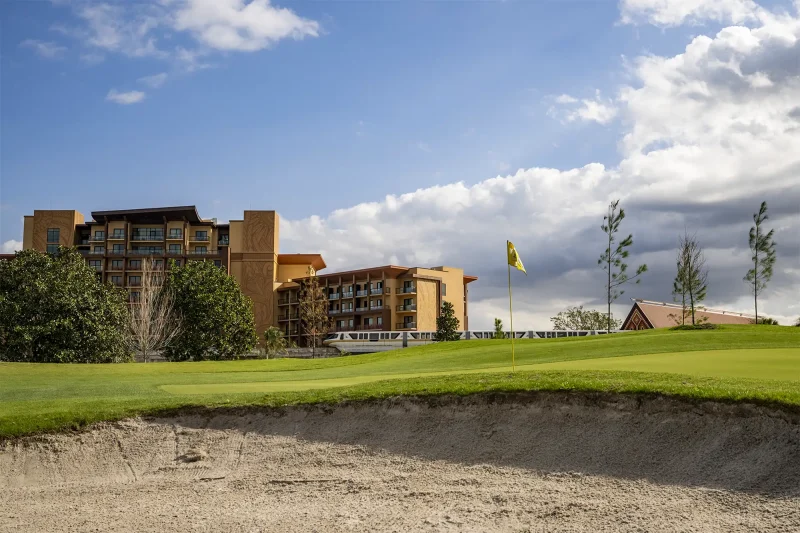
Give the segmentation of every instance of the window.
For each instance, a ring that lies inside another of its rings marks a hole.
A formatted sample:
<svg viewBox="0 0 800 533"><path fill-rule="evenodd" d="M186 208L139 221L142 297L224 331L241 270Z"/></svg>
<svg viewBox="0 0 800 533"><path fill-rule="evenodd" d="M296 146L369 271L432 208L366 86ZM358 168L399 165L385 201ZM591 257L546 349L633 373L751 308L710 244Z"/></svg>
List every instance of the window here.
<svg viewBox="0 0 800 533"><path fill-rule="evenodd" d="M182 229L178 228L171 228L169 231L169 238L174 239L178 239L182 238Z"/></svg>
<svg viewBox="0 0 800 533"><path fill-rule="evenodd" d="M119 239L123 239L124 237L124 229L120 228L115 228L112 234L112 238Z"/></svg>
<svg viewBox="0 0 800 533"><path fill-rule="evenodd" d="M175 260L174 261L175 266L181 266L181 260L179 259Z"/></svg>
<svg viewBox="0 0 800 533"><path fill-rule="evenodd" d="M138 228L133 230L132 236L132 240L151 240L149 241L158 240L163 240L164 238L163 228Z"/></svg>
<svg viewBox="0 0 800 533"><path fill-rule="evenodd" d="M132 291L130 294L130 301L133 302L138 302L140 298L140 293L137 291Z"/></svg>
<svg viewBox="0 0 800 533"><path fill-rule="evenodd" d="M141 268L141 262L140 258L135 260L130 260L129 264L129 268L135 270L140 270Z"/></svg>
<svg viewBox="0 0 800 533"><path fill-rule="evenodd" d="M47 243L59 243L60 233L60 229L58 228L51 228L47 230Z"/></svg>
<svg viewBox="0 0 800 533"><path fill-rule="evenodd" d="M101 260L90 260L89 262L89 266L95 270L98 271L102 271Z"/></svg>
<svg viewBox="0 0 800 533"><path fill-rule="evenodd" d="M377 322L375 322L379 325L382 325L382 317L377 317Z"/></svg>
<svg viewBox="0 0 800 533"><path fill-rule="evenodd" d="M105 240L105 231L103 230L96 230L94 233L94 240Z"/></svg>
<svg viewBox="0 0 800 533"><path fill-rule="evenodd" d="M128 281L129 279L129 285L132 286L140 286L141 284L141 276L129 276Z"/></svg>
<svg viewBox="0 0 800 533"><path fill-rule="evenodd" d="M405 315L407 316L404 316L404 324L409 324L413 322L413 316L409 315Z"/></svg>
<svg viewBox="0 0 800 533"><path fill-rule="evenodd" d="M441 294L442 296L446 296L446 285L445 283L441 283Z"/></svg>
<svg viewBox="0 0 800 533"><path fill-rule="evenodd" d="M198 254L203 254L207 253L207 247L203 246L197 246L196 248L195 246L194 252Z"/></svg>
<svg viewBox="0 0 800 533"><path fill-rule="evenodd" d="M159 270L163 269L163 260L161 259L157 259L153 260L152 265L155 270Z"/></svg>
<svg viewBox="0 0 800 533"><path fill-rule="evenodd" d="M57 254L59 245L55 244L48 244L47 247L47 253L50 254Z"/></svg>
<svg viewBox="0 0 800 533"><path fill-rule="evenodd" d="M111 265L112 269L117 270L121 270L123 267L123 260L119 259L117 260L112 260Z"/></svg>
<svg viewBox="0 0 800 533"><path fill-rule="evenodd" d="M169 253L172 254L180 254L181 252L181 245L179 244L170 244L169 247Z"/></svg>
<svg viewBox="0 0 800 533"><path fill-rule="evenodd" d="M208 240L208 232L206 231L196 231L195 234L195 240L200 241L204 241Z"/></svg>
<svg viewBox="0 0 800 533"><path fill-rule="evenodd" d="M217 267L221 267L221 260L214 260L214 265Z"/></svg>
<svg viewBox="0 0 800 533"><path fill-rule="evenodd" d="M372 323L372 319L370 318L365 318L364 321L364 325L367 326L371 325Z"/></svg>
<svg viewBox="0 0 800 533"><path fill-rule="evenodd" d="M97 254L101 254L105 252L105 247L103 246L94 246L93 248L93 252Z"/></svg>
<svg viewBox="0 0 800 533"><path fill-rule="evenodd" d="M115 276L111 276L111 283L116 286L121 286L122 284L122 276L118 275L113 275Z"/></svg>
<svg viewBox="0 0 800 533"><path fill-rule="evenodd" d="M349 327L353 327L354 325L354 320L352 319L350 319L348 323Z"/></svg>
<svg viewBox="0 0 800 533"><path fill-rule="evenodd" d="M413 304L413 299L409 298L405 298L407 299L404 299L404 307L407 307Z"/></svg>
<svg viewBox="0 0 800 533"><path fill-rule="evenodd" d="M220 235L219 237L218 244L221 245L225 246L229 245L229 235Z"/></svg>
<svg viewBox="0 0 800 533"><path fill-rule="evenodd" d="M113 244L113 248L112 249L113 253L124 253L125 248L125 244Z"/></svg>

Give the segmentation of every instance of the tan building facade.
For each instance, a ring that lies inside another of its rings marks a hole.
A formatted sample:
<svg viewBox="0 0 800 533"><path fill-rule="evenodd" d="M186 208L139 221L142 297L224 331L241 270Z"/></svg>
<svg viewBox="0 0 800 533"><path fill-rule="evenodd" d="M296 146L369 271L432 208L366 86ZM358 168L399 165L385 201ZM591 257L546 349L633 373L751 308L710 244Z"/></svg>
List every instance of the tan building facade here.
<svg viewBox="0 0 800 533"><path fill-rule="evenodd" d="M317 276L328 302L328 313L333 331L370 330L395 331L399 330L434 331L442 302L447 301L453 304L455 315L459 321L459 329L468 330L468 284L476 280L475 276L465 276L463 269L444 266L428 268L388 265L377 267L337 273L321 274ZM294 341L301 333L299 326L299 292L303 277L281 285L278 289L278 323L285 335Z"/></svg>
<svg viewBox="0 0 800 533"><path fill-rule="evenodd" d="M97 272L99 279L127 289L133 302L138 298L143 260L152 260L155 268L167 270L171 259L182 265L189 261L211 261L234 277L243 291L253 302L255 322L260 337L269 326L277 326L295 340L299 340L298 297L299 286L297 282L324 269L326 265L320 254L279 254L279 215L274 211L244 211L242 219L222 224L200 217L195 206L174 207L92 212L88 222L80 212L72 210L35 210L33 215L24 217L23 249L34 249L43 252L55 252L59 246L75 247ZM386 330L434 330L442 301L453 303L460 329L468 329L467 285L477 279L454 267L412 268L389 265L385 266L318 276L327 299L333 330L375 329Z"/></svg>

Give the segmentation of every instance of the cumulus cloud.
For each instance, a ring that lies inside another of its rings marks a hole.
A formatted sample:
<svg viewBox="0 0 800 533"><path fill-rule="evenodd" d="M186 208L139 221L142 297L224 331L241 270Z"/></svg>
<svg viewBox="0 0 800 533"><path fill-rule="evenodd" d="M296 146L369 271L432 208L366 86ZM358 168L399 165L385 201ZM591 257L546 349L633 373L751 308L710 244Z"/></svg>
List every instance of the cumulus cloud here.
<svg viewBox="0 0 800 533"><path fill-rule="evenodd" d="M605 125L615 119L618 113L618 109L613 100L602 98L601 93L597 90L594 99L584 99L580 100L567 94L562 94L554 99L556 106L550 107L549 114L566 122L594 122Z"/></svg>
<svg viewBox="0 0 800 533"><path fill-rule="evenodd" d="M4 254L9 254L18 251L22 250L23 245L22 241L12 240L5 241L0 248L0 252Z"/></svg>
<svg viewBox="0 0 800 533"><path fill-rule="evenodd" d="M322 251L331 271L379 263L462 266L481 279L470 286L470 323L475 328L491 327L493 317L506 317L505 239L515 241L530 275L516 280L515 302L520 328L548 327L549 317L570 304L603 308L603 275L595 263L603 248L600 223L608 201L619 197L628 214L621 231L635 235L631 267L646 262L650 268L641 285L631 286L614 310L620 316L629 308L628 296L664 301L670 300L677 238L688 227L704 243L711 272L708 305L746 312L752 310L752 298L742 278L749 266L748 231L760 201L767 200L771 210L770 226L776 229L778 257L774 278L758 302L761 310L787 324L800 313L800 124L798 120L800 95L800 17L783 16L753 23L753 27L731 26L714 35L696 37L677 56L643 56L630 61L630 85L621 87L614 102L626 128L620 142L620 163L609 169L597 163L570 170L533 168L471 184L457 183L427 188L332 212L327 216L285 221L281 230L285 252ZM559 104L583 107L583 101L565 94Z"/></svg>
<svg viewBox="0 0 800 533"><path fill-rule="evenodd" d="M111 89L106 96L106 101L108 101L123 105L129 105L141 102L145 99L145 93L140 91L119 92L115 89Z"/></svg>
<svg viewBox="0 0 800 533"><path fill-rule="evenodd" d="M152 88L158 88L162 86L165 82L168 76L166 72L143 77L142 77L137 80L140 83L148 86Z"/></svg>
<svg viewBox="0 0 800 533"><path fill-rule="evenodd" d="M61 46L54 42L49 42L33 39L26 39L19 43L19 47L27 48L32 50L41 57L51 59L61 57L66 50L66 47Z"/></svg>
<svg viewBox="0 0 800 533"><path fill-rule="evenodd" d="M647 23L663 27L676 26L686 23L699 24L709 20L724 23L739 24L757 19L766 13L759 5L750 0L622 0L620 4L621 22L629 24Z"/></svg>

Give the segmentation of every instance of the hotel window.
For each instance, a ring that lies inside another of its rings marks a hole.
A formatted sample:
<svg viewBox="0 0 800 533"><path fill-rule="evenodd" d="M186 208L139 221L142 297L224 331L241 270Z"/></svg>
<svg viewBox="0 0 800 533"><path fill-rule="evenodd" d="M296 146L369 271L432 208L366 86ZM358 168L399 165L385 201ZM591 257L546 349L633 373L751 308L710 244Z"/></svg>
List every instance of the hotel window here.
<svg viewBox="0 0 800 533"><path fill-rule="evenodd" d="M141 284L141 276L129 276L128 280L130 286L140 286Z"/></svg>
<svg viewBox="0 0 800 533"><path fill-rule="evenodd" d="M364 321L364 325L367 326L371 325L372 323L372 319L370 318L365 318Z"/></svg>
<svg viewBox="0 0 800 533"><path fill-rule="evenodd" d="M113 253L124 253L125 248L125 244L113 244Z"/></svg>
<svg viewBox="0 0 800 533"><path fill-rule="evenodd" d="M443 283L441 285L441 294L442 296L446 296L446 285L447 284Z"/></svg>
<svg viewBox="0 0 800 533"><path fill-rule="evenodd" d="M93 252L96 253L101 254L105 252L105 247L103 246L94 246L93 248Z"/></svg>
<svg viewBox="0 0 800 533"><path fill-rule="evenodd" d="M207 253L207 247L203 246L197 246L196 248L195 246L194 252L198 254L203 254Z"/></svg>
<svg viewBox="0 0 800 533"><path fill-rule="evenodd" d="M94 240L104 240L105 238L105 231L103 230L99 230L94 232Z"/></svg>
<svg viewBox="0 0 800 533"><path fill-rule="evenodd" d="M169 231L169 238L174 239L178 238L182 238L182 229L178 228L171 228Z"/></svg>
<svg viewBox="0 0 800 533"><path fill-rule="evenodd" d="M112 238L120 239L124 238L124 229L120 228L115 228L117 229L114 229L112 234Z"/></svg>
<svg viewBox="0 0 800 533"><path fill-rule="evenodd" d="M138 291L134 291L130 293L130 301L133 302L138 302L140 298L140 294Z"/></svg>
<svg viewBox="0 0 800 533"><path fill-rule="evenodd" d="M177 260L172 260L174 261L174 265L179 267L180 265L181 267L181 260L179 259L175 259Z"/></svg>
<svg viewBox="0 0 800 533"><path fill-rule="evenodd" d="M116 275L112 276L110 280L113 285L117 286L121 286L122 284L122 276Z"/></svg>
<svg viewBox="0 0 800 533"><path fill-rule="evenodd" d="M221 261L222 260L214 260L214 264L216 267L220 267L222 266Z"/></svg>
<svg viewBox="0 0 800 533"><path fill-rule="evenodd" d="M47 243L59 243L60 233L60 229L58 228L51 228L47 230Z"/></svg>
<svg viewBox="0 0 800 533"><path fill-rule="evenodd" d="M377 317L377 322L375 322L379 325L382 325L382 317Z"/></svg>
<svg viewBox="0 0 800 533"><path fill-rule="evenodd" d="M354 325L354 319L350 319L348 323L349 327L353 327Z"/></svg>
<svg viewBox="0 0 800 533"><path fill-rule="evenodd" d="M202 241L204 241L208 240L208 232L206 231L196 231L195 234L195 240Z"/></svg>
<svg viewBox="0 0 800 533"><path fill-rule="evenodd" d="M170 244L169 247L169 253L172 254L180 254L181 252L181 245L179 244Z"/></svg>
<svg viewBox="0 0 800 533"><path fill-rule="evenodd" d="M117 260L112 260L111 264L112 268L113 269L117 270L121 270L123 267L123 260L119 259Z"/></svg>
<svg viewBox="0 0 800 533"><path fill-rule="evenodd" d="M50 254L57 254L59 245L55 244L48 244L47 247L47 253Z"/></svg>
<svg viewBox="0 0 800 533"><path fill-rule="evenodd" d="M135 260L130 260L129 264L129 268L135 270L140 270L141 268L141 262L140 258Z"/></svg>
<svg viewBox="0 0 800 533"><path fill-rule="evenodd" d="M409 324L413 322L413 316L409 315L408 315L404 317L404 324Z"/></svg>
<svg viewBox="0 0 800 533"><path fill-rule="evenodd" d="M101 260L90 260L89 262L89 266L95 270L98 271L102 270L101 269Z"/></svg>
<svg viewBox="0 0 800 533"><path fill-rule="evenodd" d="M153 260L152 265L153 269L158 270L164 269L163 268L163 260L161 259L157 259Z"/></svg>

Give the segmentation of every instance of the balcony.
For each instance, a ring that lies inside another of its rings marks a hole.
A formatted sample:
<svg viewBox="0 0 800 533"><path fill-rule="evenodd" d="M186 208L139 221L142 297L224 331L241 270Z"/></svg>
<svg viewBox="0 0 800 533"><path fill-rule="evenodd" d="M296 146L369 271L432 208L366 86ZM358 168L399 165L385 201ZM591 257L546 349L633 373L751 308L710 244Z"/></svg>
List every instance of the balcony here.
<svg viewBox="0 0 800 533"><path fill-rule="evenodd" d="M161 255L165 254L163 249L131 249L126 252L130 255L140 255L144 256Z"/></svg>
<svg viewBox="0 0 800 533"><path fill-rule="evenodd" d="M279 315L278 320L280 321L284 321L295 320L299 318L299 314L295 313L291 314L287 313L288 314Z"/></svg>
<svg viewBox="0 0 800 533"><path fill-rule="evenodd" d="M351 290L350 292L346 292L341 294L341 298L344 299L354 298L353 297L354 294Z"/></svg>
<svg viewBox="0 0 800 533"><path fill-rule="evenodd" d="M141 262L135 263L133 262L129 264L128 270L135 271L141 271L142 267Z"/></svg>
<svg viewBox="0 0 800 533"><path fill-rule="evenodd" d="M88 238L83 238L79 240L78 246L82 246L89 245L90 241L90 239Z"/></svg>
<svg viewBox="0 0 800 533"><path fill-rule="evenodd" d="M360 290L355 292L357 297L362 297L370 295L368 290Z"/></svg>
<svg viewBox="0 0 800 533"><path fill-rule="evenodd" d="M109 280L109 283L116 287L122 287L123 285L121 280L115 280L111 279L113 280Z"/></svg>
<svg viewBox="0 0 800 533"><path fill-rule="evenodd" d="M341 311L338 309L328 309L328 314L331 315L339 314Z"/></svg>
<svg viewBox="0 0 800 533"><path fill-rule="evenodd" d="M406 305L398 305L396 309L398 313L399 312L416 312L416 304L408 304Z"/></svg>
<svg viewBox="0 0 800 533"><path fill-rule="evenodd" d="M193 250L187 251L187 255L194 256L215 256L219 254L219 250L213 249L215 250Z"/></svg>
<svg viewBox="0 0 800 533"><path fill-rule="evenodd" d="M369 311L369 307L356 307L356 312L364 312Z"/></svg>
<svg viewBox="0 0 800 533"><path fill-rule="evenodd" d="M352 314L354 310L352 307L347 307L349 308L342 308L340 311L340 313L345 314Z"/></svg>
<svg viewBox="0 0 800 533"><path fill-rule="evenodd" d="M218 241L218 245L221 246L229 246L229 240L228 236L225 236L225 238L220 238Z"/></svg>
<svg viewBox="0 0 800 533"><path fill-rule="evenodd" d="M278 305L284 305L297 304L299 299L295 298L283 298L278 300Z"/></svg>
<svg viewBox="0 0 800 533"><path fill-rule="evenodd" d="M108 255L111 256L121 256L125 255L125 250L123 249L113 249L108 251Z"/></svg>
<svg viewBox="0 0 800 533"><path fill-rule="evenodd" d="M103 255L105 254L105 250L92 250L88 252L88 255Z"/></svg>
<svg viewBox="0 0 800 533"><path fill-rule="evenodd" d="M189 242L210 242L208 234L204 236L202 235L195 234L194 236L190 236Z"/></svg>
<svg viewBox="0 0 800 533"><path fill-rule="evenodd" d="M171 233L167 235L167 240L183 240L183 236L182 232L177 232L179 233Z"/></svg>
<svg viewBox="0 0 800 533"><path fill-rule="evenodd" d="M89 238L89 242L105 242L105 235L96 235Z"/></svg>
<svg viewBox="0 0 800 533"><path fill-rule="evenodd" d="M103 266L101 265L90 265L90 268L94 269L97 272L102 272L103 270Z"/></svg>
<svg viewBox="0 0 800 533"><path fill-rule="evenodd" d="M107 268L105 269L110 272L117 271L121 271L123 270L123 266L114 266L113 264Z"/></svg>
<svg viewBox="0 0 800 533"><path fill-rule="evenodd" d="M405 330L416 329L416 323L414 322L406 322L402 323L397 323L396 326L396 330Z"/></svg>
<svg viewBox="0 0 800 533"><path fill-rule="evenodd" d="M383 305L373 305L375 306L370 306L370 310L373 311L381 310L385 308L384 307Z"/></svg>
<svg viewBox="0 0 800 533"><path fill-rule="evenodd" d="M361 328L363 330L379 330L383 329L383 325L381 324L371 324L367 325L362 325Z"/></svg>
<svg viewBox="0 0 800 533"><path fill-rule="evenodd" d="M142 284L141 280L135 281L129 280L128 283L128 287L141 287L142 285Z"/></svg>
<svg viewBox="0 0 800 533"><path fill-rule="evenodd" d="M416 293L416 286L411 285L413 286L406 286L399 288L396 289L396 293L399 294L407 294Z"/></svg>
<svg viewBox="0 0 800 533"><path fill-rule="evenodd" d="M332 293L328 294L328 299L331 300L337 300L340 298L340 294L338 293Z"/></svg>
<svg viewBox="0 0 800 533"><path fill-rule="evenodd" d="M122 233L118 233L120 234L113 234L109 235L107 239L110 240L123 240L125 239L125 235Z"/></svg>
<svg viewBox="0 0 800 533"><path fill-rule="evenodd" d="M159 242L164 240L164 234L132 234L130 241L136 241L140 242L142 241Z"/></svg>
<svg viewBox="0 0 800 533"><path fill-rule="evenodd" d="M182 250L178 249L179 250L173 250L168 250L166 253L167 256L182 256L183 254Z"/></svg>

